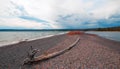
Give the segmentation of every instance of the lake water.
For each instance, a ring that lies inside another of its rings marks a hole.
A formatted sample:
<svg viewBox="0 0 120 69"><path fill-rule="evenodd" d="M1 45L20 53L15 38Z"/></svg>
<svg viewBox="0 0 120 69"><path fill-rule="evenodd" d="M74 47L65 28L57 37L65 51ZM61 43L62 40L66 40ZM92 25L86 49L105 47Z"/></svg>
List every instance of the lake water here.
<svg viewBox="0 0 120 69"><path fill-rule="evenodd" d="M0 34L0 46L11 44L18 43L18 42L28 40L28 41L37 39L49 37L55 35L62 34L66 32L60 31L1 31Z"/></svg>
<svg viewBox="0 0 120 69"><path fill-rule="evenodd" d="M86 32L89 33L96 34L103 37L111 40L120 41L120 32L101 32L89 31L91 32Z"/></svg>
<svg viewBox="0 0 120 69"><path fill-rule="evenodd" d="M49 37L55 35L57 35L62 34L67 32L63 31L3 31L5 32L1 31L0 34L0 46L11 44L17 43L21 41L23 41L27 39L28 41L42 38ZM86 32L89 33L96 34L103 37L113 40L120 41L120 32L96 32L92 31L90 32Z"/></svg>

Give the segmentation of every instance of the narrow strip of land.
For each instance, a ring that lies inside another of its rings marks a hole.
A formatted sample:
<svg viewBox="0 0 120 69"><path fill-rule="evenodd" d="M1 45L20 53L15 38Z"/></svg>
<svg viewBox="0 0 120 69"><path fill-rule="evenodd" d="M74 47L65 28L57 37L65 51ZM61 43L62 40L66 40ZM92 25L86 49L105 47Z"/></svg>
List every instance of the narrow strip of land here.
<svg viewBox="0 0 120 69"><path fill-rule="evenodd" d="M36 56L36 57L42 55L42 54L46 54L47 55L51 53L58 52L67 48L73 43L75 42L77 38L80 38L80 41L73 47L69 50L63 53L62 54L44 61L38 61L37 63L27 64L20 68L23 69L120 69L120 42L112 41L114 40L109 40L93 34L78 34L76 31L77 35L73 35L74 33L71 35L66 34L52 37L44 39L32 41L30 42L25 42L13 45L0 48L0 55L1 53L0 59L3 59L1 60L0 61L0 67L3 69L19 69L20 67L21 62L28 57L23 57L27 55L26 51L29 51L29 47L32 45L34 48L42 50Z"/></svg>
<svg viewBox="0 0 120 69"><path fill-rule="evenodd" d="M56 57L40 62L37 63L29 66L30 65L25 65L28 66L24 68L29 68L29 67L33 69L37 68L44 69L49 69L47 68L52 69L119 69L120 67L120 52L119 54L120 47L120 43L118 42L117 42L103 38L96 35L86 34L84 34L76 37L78 38L78 37L80 38L80 42L74 47L70 50ZM61 44L61 47L60 45L58 46L53 47L53 48L48 50L49 52L56 51L57 51L57 47L58 49L62 48L64 49L66 45ZM70 41L74 40L76 35L72 35L71 38L72 40L69 39L68 43L69 45L69 41Z"/></svg>

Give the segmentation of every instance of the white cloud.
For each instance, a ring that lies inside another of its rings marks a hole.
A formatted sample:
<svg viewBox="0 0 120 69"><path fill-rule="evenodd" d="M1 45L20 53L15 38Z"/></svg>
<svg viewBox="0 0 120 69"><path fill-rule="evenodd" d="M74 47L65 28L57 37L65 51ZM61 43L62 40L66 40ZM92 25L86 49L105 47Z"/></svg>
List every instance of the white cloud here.
<svg viewBox="0 0 120 69"><path fill-rule="evenodd" d="M35 29L39 29L50 28L50 26L45 24L44 22L42 23L43 22L40 23L28 21L18 18L8 18L10 19L4 18L0 18L1 23L0 21L0 26L4 26L13 27L18 27L32 29L30 28Z"/></svg>
<svg viewBox="0 0 120 69"><path fill-rule="evenodd" d="M119 11L120 7L117 1L109 1L99 7L97 9L97 7L90 12L93 13L93 17L96 18L104 18L108 19L109 17L113 15L118 11Z"/></svg>
<svg viewBox="0 0 120 69"><path fill-rule="evenodd" d="M35 25L38 28L47 28L45 27L54 28L62 28L64 25L64 23L61 23L63 22L67 23L65 25L66 27L67 25L72 27L73 26L75 27L83 25L86 20L86 19L91 19L90 25L89 23L88 25L90 26L94 26L98 24L92 23L93 21L96 22L95 20L104 19L108 19L113 15L120 12L120 0L1 0L0 3L0 9L3 9L1 10L0 11L0 20L2 20L6 23L1 22L3 21L0 22L0 26L4 25L11 26L20 26L28 28L35 28ZM27 20L24 20L17 17L23 15L32 16L46 21L50 23L44 24L46 23L39 23ZM62 19L61 22L60 22L56 22L56 20L60 21L60 16L67 16L70 15L74 15L71 17L67 18L67 20ZM5 18L7 17L13 17L11 18ZM78 18L78 20L75 19ZM12 25L9 25L10 24Z"/></svg>

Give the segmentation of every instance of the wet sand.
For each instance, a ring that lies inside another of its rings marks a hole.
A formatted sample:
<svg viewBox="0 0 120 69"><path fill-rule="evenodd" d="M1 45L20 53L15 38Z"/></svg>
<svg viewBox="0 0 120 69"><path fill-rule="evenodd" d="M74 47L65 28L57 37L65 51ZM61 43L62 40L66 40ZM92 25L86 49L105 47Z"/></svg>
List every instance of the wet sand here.
<svg viewBox="0 0 120 69"><path fill-rule="evenodd" d="M61 50L65 48L76 40L76 38L80 37L80 41L78 42L76 46L69 50L64 53L61 54L53 58L47 59L49 60L42 61L35 63L31 64L27 64L21 67L21 69L120 69L120 42L115 41L103 38L99 36L95 35L85 34L81 34L83 35L64 35L56 36L48 38L37 40L29 42L21 43L13 45L0 48L0 59L3 59L1 60L0 61L0 69L19 69L20 67L20 63L22 62L26 55L26 51L28 51L30 46L33 45L34 45L34 48L41 49L42 49L36 56L43 54L50 52L49 53Z"/></svg>

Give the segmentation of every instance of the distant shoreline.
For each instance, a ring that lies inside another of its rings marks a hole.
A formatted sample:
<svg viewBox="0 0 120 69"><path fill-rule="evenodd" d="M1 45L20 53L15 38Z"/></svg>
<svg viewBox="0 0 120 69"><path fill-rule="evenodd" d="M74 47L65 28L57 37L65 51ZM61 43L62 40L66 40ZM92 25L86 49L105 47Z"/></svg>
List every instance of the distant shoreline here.
<svg viewBox="0 0 120 69"><path fill-rule="evenodd" d="M75 30L80 31L120 31L120 27L110 27L106 28L96 28L82 29L0 29L0 31L77 31Z"/></svg>

